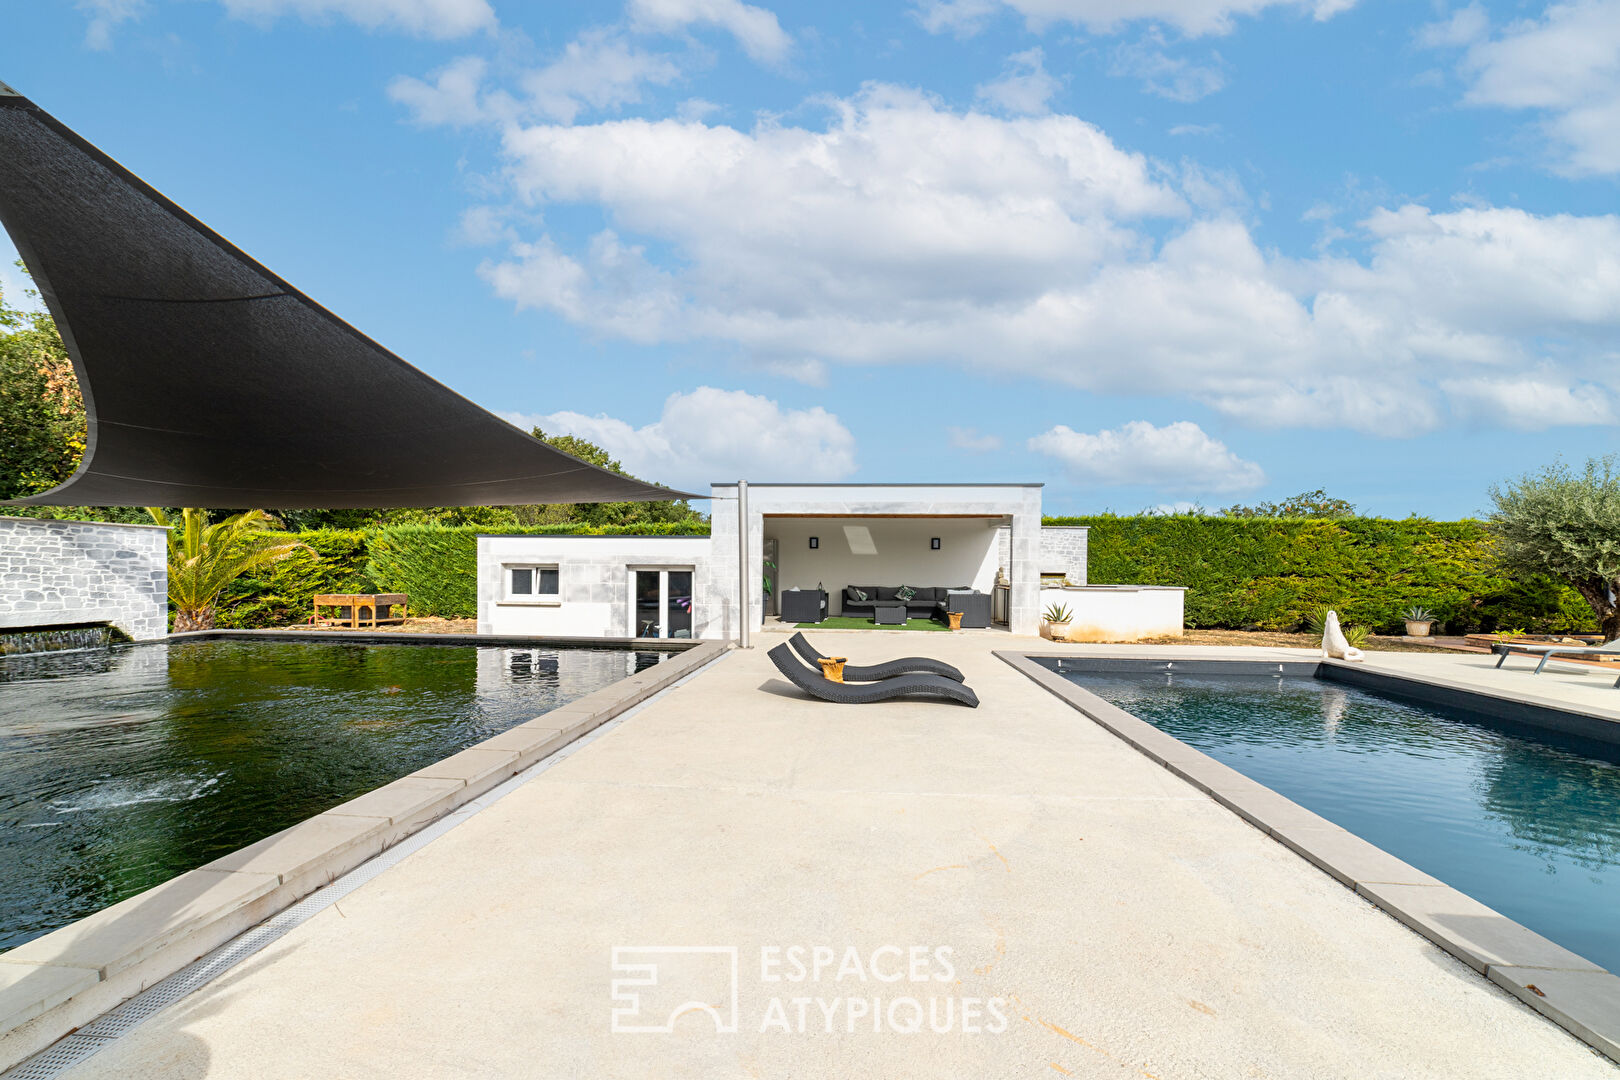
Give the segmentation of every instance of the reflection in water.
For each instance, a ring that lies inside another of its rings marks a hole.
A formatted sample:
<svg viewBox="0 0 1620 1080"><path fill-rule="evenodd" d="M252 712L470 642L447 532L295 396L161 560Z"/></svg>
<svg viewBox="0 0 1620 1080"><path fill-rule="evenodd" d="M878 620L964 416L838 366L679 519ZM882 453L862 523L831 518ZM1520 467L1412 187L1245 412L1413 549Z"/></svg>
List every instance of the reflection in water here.
<svg viewBox="0 0 1620 1080"><path fill-rule="evenodd" d="M1599 964L1620 971L1620 747L1547 733L1508 729L1479 715L1423 705L1311 678L1064 673L1068 678Z"/></svg>
<svg viewBox="0 0 1620 1080"><path fill-rule="evenodd" d="M0 659L0 949L9 948L404 775L660 661L665 654L589 648L518 650L489 647L232 640L226 639Z"/></svg>

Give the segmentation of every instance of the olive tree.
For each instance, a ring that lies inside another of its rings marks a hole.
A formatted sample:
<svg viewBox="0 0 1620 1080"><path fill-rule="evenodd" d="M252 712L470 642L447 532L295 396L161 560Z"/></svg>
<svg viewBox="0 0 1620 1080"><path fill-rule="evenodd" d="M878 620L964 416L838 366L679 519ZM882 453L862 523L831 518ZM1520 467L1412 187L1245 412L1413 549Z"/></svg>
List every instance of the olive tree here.
<svg viewBox="0 0 1620 1080"><path fill-rule="evenodd" d="M1578 592L1598 615L1606 641L1620 637L1620 479L1616 471L1616 459L1612 454L1576 468L1560 461L1490 490L1496 508L1490 517L1499 564L1507 573L1545 573L1563 581Z"/></svg>

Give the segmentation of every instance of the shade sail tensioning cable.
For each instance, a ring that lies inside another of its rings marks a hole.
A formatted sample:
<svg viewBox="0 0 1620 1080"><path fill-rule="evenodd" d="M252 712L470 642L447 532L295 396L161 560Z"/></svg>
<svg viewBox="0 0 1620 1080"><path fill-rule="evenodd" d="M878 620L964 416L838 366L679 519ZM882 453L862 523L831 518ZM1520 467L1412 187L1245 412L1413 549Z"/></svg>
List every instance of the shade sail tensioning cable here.
<svg viewBox="0 0 1620 1080"><path fill-rule="evenodd" d="M266 269L24 97L0 83L0 215L60 330L78 376L88 419L88 441L79 470L64 484L10 505L219 506L366 508L631 501L700 497L635 480L589 464L549 446L455 393L367 337Z"/></svg>

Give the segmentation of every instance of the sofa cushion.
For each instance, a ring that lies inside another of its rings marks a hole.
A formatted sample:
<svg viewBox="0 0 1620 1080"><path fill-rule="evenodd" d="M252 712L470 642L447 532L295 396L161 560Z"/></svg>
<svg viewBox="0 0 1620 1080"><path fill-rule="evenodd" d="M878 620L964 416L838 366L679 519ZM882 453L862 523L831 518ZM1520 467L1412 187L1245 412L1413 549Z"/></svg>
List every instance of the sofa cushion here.
<svg viewBox="0 0 1620 1080"><path fill-rule="evenodd" d="M910 586L902 585L896 589L896 599L904 602L908 602L917 597L918 590Z"/></svg>
<svg viewBox="0 0 1620 1080"><path fill-rule="evenodd" d="M877 601L893 601L897 599L897 587L890 587L878 586L875 594Z"/></svg>
<svg viewBox="0 0 1620 1080"><path fill-rule="evenodd" d="M867 587L851 585L844 588L844 599L846 603L865 603L870 601L872 594Z"/></svg>
<svg viewBox="0 0 1620 1080"><path fill-rule="evenodd" d="M923 587L916 590L915 600L921 602L932 602L940 599L944 595L942 591L934 587Z"/></svg>

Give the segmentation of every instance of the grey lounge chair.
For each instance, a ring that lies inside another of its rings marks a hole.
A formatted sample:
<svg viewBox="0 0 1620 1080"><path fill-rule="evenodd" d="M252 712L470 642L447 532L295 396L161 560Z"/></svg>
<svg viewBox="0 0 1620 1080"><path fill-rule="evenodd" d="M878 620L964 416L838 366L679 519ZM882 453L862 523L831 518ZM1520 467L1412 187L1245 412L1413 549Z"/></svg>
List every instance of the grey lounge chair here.
<svg viewBox="0 0 1620 1080"><path fill-rule="evenodd" d="M928 674L941 676L959 682L965 682L963 674L955 667L944 662L925 657L906 657L875 665L863 666L845 664L844 673L845 680L853 682L871 682L883 680L906 674ZM789 641L795 651L812 665L817 665L819 658L834 654L817 651L807 640L802 633L795 633Z"/></svg>
<svg viewBox="0 0 1620 1080"><path fill-rule="evenodd" d="M925 674L903 675L877 682L863 684L834 682L826 678L818 671L810 671L801 663L787 644L780 644L769 650L768 654L780 672L799 688L814 697L834 703L857 704L872 703L911 697L943 698L977 708L979 702L974 692L963 684L941 676Z"/></svg>
<svg viewBox="0 0 1620 1080"><path fill-rule="evenodd" d="M1599 646L1544 645L1503 643L1492 647L1499 657L1496 667L1501 668L1508 656L1514 653L1526 653L1542 657L1533 674L1540 674L1550 659L1559 656L1606 656L1620 655L1620 637ZM1616 679L1615 687L1620 689L1620 678Z"/></svg>

